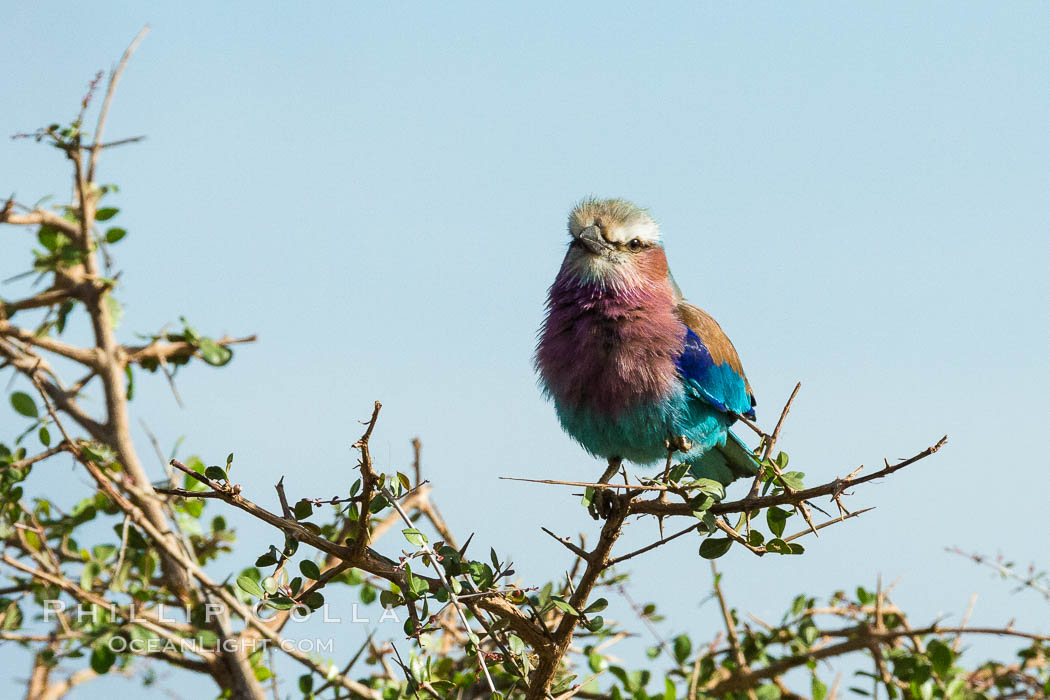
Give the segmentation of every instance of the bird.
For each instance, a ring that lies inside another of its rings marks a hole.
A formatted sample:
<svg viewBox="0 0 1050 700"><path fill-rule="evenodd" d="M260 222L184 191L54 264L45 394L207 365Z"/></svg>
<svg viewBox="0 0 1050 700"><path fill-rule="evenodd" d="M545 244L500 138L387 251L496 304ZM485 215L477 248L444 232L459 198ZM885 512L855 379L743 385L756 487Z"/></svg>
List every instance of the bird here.
<svg viewBox="0 0 1050 700"><path fill-rule="evenodd" d="M550 290L533 360L543 394L552 401L561 427L591 455L608 460L608 466L599 483L607 483L625 460L644 466L664 459L669 469L672 454L678 451L694 477L712 479L726 486L738 478L756 474L758 466L749 448L729 429L742 415L754 421L757 402L734 345L712 316L686 300L670 272L658 225L648 211L626 200L588 198L578 202L568 217L569 247Z"/></svg>

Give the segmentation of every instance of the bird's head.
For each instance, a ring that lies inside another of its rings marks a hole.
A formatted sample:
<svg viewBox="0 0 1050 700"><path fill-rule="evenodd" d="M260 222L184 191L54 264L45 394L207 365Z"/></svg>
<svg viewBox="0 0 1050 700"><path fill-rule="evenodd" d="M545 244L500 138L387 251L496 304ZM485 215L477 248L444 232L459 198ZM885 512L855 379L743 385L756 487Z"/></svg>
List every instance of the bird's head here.
<svg viewBox="0 0 1050 700"><path fill-rule="evenodd" d="M598 281L604 284L632 285L650 278L660 279L667 277L667 263L660 240L659 228L647 211L623 199L586 199L579 203L569 215L568 227L572 240L565 258L564 269L587 281Z"/></svg>

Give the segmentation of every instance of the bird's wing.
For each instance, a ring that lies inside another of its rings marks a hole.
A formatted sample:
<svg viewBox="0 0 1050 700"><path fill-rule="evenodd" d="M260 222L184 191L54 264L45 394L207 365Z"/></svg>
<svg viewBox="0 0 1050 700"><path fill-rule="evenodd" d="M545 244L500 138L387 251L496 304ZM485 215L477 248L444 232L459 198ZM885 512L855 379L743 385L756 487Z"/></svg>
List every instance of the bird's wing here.
<svg viewBox="0 0 1050 700"><path fill-rule="evenodd" d="M685 383L696 395L720 411L736 413L753 419L756 402L736 350L717 322L704 311L680 299L676 308L676 313L687 329L683 354L677 359L677 368Z"/></svg>

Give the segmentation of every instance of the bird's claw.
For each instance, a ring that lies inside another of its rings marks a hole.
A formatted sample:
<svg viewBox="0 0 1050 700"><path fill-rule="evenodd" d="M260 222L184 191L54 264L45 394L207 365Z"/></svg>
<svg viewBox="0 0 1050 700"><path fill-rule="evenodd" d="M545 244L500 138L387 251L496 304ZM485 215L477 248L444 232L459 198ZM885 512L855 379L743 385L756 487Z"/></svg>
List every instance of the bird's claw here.
<svg viewBox="0 0 1050 700"><path fill-rule="evenodd" d="M588 512L594 520L604 520L608 519L620 504L620 496L612 489L596 488L591 502L588 506Z"/></svg>

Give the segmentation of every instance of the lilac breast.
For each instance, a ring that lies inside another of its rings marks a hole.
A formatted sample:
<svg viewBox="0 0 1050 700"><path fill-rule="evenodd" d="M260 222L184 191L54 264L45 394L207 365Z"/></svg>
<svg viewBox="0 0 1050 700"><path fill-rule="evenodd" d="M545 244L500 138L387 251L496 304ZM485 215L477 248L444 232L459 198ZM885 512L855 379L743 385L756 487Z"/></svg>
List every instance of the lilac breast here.
<svg viewBox="0 0 1050 700"><path fill-rule="evenodd" d="M536 364L548 393L561 405L574 409L587 409L595 414L616 417L637 406L664 400L674 391L677 378L675 360L682 352L686 329L674 312L674 297L670 284L661 280L626 289L608 287L592 282L582 282L563 271L552 286L548 298L548 315L540 337L536 355Z"/></svg>

